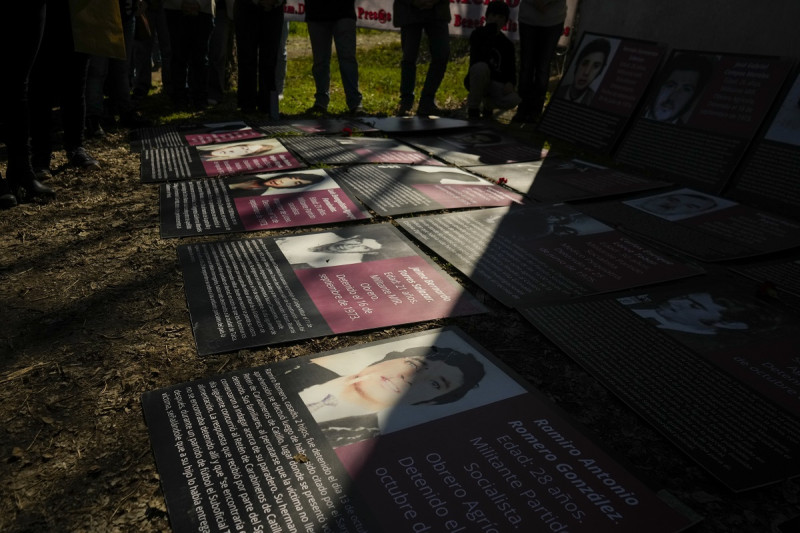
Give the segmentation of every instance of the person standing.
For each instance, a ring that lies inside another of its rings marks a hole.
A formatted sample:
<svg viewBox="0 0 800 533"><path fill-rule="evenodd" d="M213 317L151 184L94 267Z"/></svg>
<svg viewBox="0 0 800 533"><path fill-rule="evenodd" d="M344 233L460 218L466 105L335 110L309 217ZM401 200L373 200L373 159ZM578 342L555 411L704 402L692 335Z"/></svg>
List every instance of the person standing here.
<svg viewBox="0 0 800 533"><path fill-rule="evenodd" d="M209 57L208 104L214 106L223 102L225 92L229 87L227 72L228 61L232 46L233 23L234 13L234 0L216 0L214 27L210 38Z"/></svg>
<svg viewBox="0 0 800 533"><path fill-rule="evenodd" d="M45 0L30 0L19 3L14 2L7 6L0 24L0 45L6 52L0 58L0 67L5 76L0 86L0 122L8 153L7 180L0 176L0 210L17 206L18 200L35 198L50 199L55 197L54 191L37 180L31 166L29 136L29 122L27 92L28 80L42 37L45 21Z"/></svg>
<svg viewBox="0 0 800 533"><path fill-rule="evenodd" d="M275 89L275 77L276 65L279 52L284 19L283 6L286 0L236 0L234 6L234 25L237 44L238 76L237 101L242 112L249 113L259 111L273 115L277 114L277 109L273 110L271 94Z"/></svg>
<svg viewBox="0 0 800 533"><path fill-rule="evenodd" d="M442 114L435 101L435 96L444 77L450 54L449 31L448 25L451 19L450 0L394 0L393 7L394 16L393 25L400 28L402 49L399 116L410 114L415 100L416 66L423 31L427 35L431 59L420 97L417 115L425 116Z"/></svg>
<svg viewBox="0 0 800 533"><path fill-rule="evenodd" d="M172 99L176 106L184 107L191 103L194 108L204 108L207 104L208 62L210 37L213 29L215 8L214 0L164 0L163 5L169 33L171 54L170 67Z"/></svg>
<svg viewBox="0 0 800 533"><path fill-rule="evenodd" d="M94 55L90 57L86 85L86 133L92 137L102 137L106 134L101 123L115 127L116 122L115 115L120 115L120 126L130 128L148 127L152 125L151 121L143 118L135 109L131 94L130 66L132 59L135 25L139 23L136 19L137 14L144 13L145 7L142 0L119 0L119 8L126 54L126 59L112 58ZM104 93L108 94L108 100L104 102Z"/></svg>
<svg viewBox="0 0 800 533"><path fill-rule="evenodd" d="M313 58L312 74L314 78L316 89L314 105L307 111L314 113L326 113L330 100L330 84L331 78L330 69L332 42L335 43L340 72L348 108L351 114L363 114L362 95L359 88L358 65L356 55L356 23L355 0L306 0L305 19L307 23Z"/></svg>
<svg viewBox="0 0 800 533"><path fill-rule="evenodd" d="M563 33L567 10L566 0L522 0L519 7L520 68L519 85L519 94L522 100L512 121L519 123L532 123L538 121L544 105L549 81L550 67L560 37Z"/></svg>
<svg viewBox="0 0 800 533"><path fill-rule="evenodd" d="M89 61L89 54L76 50L75 37L92 31L94 27L90 25L82 26L86 21L73 19L68 2L61 0L46 0L46 17L41 46L31 71L29 88L30 106L31 161L37 180L45 180L52 176L50 167L54 146L53 129L54 123L53 106L60 105L63 141L69 165L86 170L101 168L99 162L87 153L83 145L86 108L85 94ZM113 3L109 9L118 9Z"/></svg>

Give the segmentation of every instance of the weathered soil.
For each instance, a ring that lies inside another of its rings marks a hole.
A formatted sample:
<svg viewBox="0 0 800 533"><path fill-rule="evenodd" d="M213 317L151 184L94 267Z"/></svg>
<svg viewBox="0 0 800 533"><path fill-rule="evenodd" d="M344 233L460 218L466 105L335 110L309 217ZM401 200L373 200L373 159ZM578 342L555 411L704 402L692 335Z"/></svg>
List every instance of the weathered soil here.
<svg viewBox="0 0 800 533"><path fill-rule="evenodd" d="M612 396L600 384L546 340L516 312L504 308L459 275L452 273L492 308L491 314L321 339L202 358L196 353L175 246L184 241L159 239L158 188L140 184L138 157L127 148L126 130L86 144L90 152L102 162L102 170L86 173L65 167L62 153L53 162L57 171L50 183L58 192L58 200L48 204L28 203L0 213L0 485L0 531L113 531L142 533L169 530L169 521L140 404L143 392L177 383L319 351L343 347L446 324L456 323L591 431L600 443L623 458L644 478L669 491L704 520L693 532L773 532L782 521L800 514L800 484L793 480L741 494L730 493Z"/></svg>

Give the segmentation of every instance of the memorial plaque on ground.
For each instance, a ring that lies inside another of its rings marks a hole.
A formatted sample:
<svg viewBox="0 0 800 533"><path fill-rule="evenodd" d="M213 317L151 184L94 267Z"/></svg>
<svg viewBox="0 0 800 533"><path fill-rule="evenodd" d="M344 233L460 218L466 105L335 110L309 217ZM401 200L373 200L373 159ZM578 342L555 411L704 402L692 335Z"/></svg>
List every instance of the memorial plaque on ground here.
<svg viewBox="0 0 800 533"><path fill-rule="evenodd" d="M317 135L348 135L352 133L374 133L380 131L374 127L369 125L362 121L336 118L317 118L313 119L281 120L260 125L256 128L269 135L292 134Z"/></svg>
<svg viewBox="0 0 800 533"><path fill-rule="evenodd" d="M190 146L224 143L262 138L267 136L243 121L228 121L224 122L202 124L172 125L138 129L132 132L131 150L135 152L151 149L171 147Z"/></svg>
<svg viewBox="0 0 800 533"><path fill-rule="evenodd" d="M184 180L194 178L213 177L242 174L255 174L293 169L305 166L296 159L277 139L271 138L220 144L161 148L144 150L141 154L141 182L148 183Z"/></svg>
<svg viewBox="0 0 800 533"><path fill-rule="evenodd" d="M794 297L788 302L796 306L800 303L796 300L800 297L800 254L794 253L787 257L774 258L768 260L735 265L728 268L735 272L758 282L762 283L761 291L770 296L779 297L783 292Z"/></svg>
<svg viewBox="0 0 800 533"><path fill-rule="evenodd" d="M584 295L625 289L699 274L702 270L656 252L569 206L557 205L513 208L504 207L401 219L399 225L505 305L513 307L539 301L562 300Z"/></svg>
<svg viewBox="0 0 800 533"><path fill-rule="evenodd" d="M490 206L504 206L523 203L522 196L457 168L441 166L373 165L362 165L335 169L330 172L336 180L382 217L387 216L444 209Z"/></svg>
<svg viewBox="0 0 800 533"><path fill-rule="evenodd" d="M305 169L300 171L184 181L162 184L160 190L160 217L162 238L245 231L265 230L292 227L329 224L369 218L368 214L323 169Z"/></svg>
<svg viewBox="0 0 800 533"><path fill-rule="evenodd" d="M612 201L582 205L581 209L592 216L612 226L705 261L719 261L756 256L800 246L800 222L748 207L723 198L684 188L622 201Z"/></svg>
<svg viewBox="0 0 800 533"><path fill-rule="evenodd" d="M351 137L323 137L302 137L284 138L285 143L309 164L385 163L395 164L442 164L426 154L396 140L385 138Z"/></svg>
<svg viewBox="0 0 800 533"><path fill-rule="evenodd" d="M578 159L569 160L561 159L550 156L539 161L523 163L469 167L465 169L494 180L523 193L530 198L540 202L553 203L598 198L654 189L669 186L668 182L644 178Z"/></svg>
<svg viewBox="0 0 800 533"><path fill-rule="evenodd" d="M798 74L769 124L767 131L750 152L735 180L733 187L726 195L797 219L800 211L800 74Z"/></svg>
<svg viewBox="0 0 800 533"><path fill-rule="evenodd" d="M733 491L742 491L800 475L800 378L796 371L800 349L798 317L755 296L755 286L718 275L636 292L583 299L571 302L531 306L520 310L531 322L685 452Z"/></svg>
<svg viewBox="0 0 800 533"><path fill-rule="evenodd" d="M791 61L770 57L679 51L673 51L649 92L641 113L625 136L615 157L621 163L651 170L678 184L713 193L721 192L765 118L786 79L791 67Z"/></svg>
<svg viewBox="0 0 800 533"><path fill-rule="evenodd" d="M502 531L665 533L682 531L693 523L669 494L651 490L592 441L566 415L458 329L448 327L275 363L144 393L142 403L172 527L175 532L276 531L384 532L388 533Z"/></svg>
<svg viewBox="0 0 800 533"><path fill-rule="evenodd" d="M369 117L361 119L366 123L375 128L385 133L389 134L424 133L434 131L442 131L462 129L470 126L470 122L464 120L448 118L412 117L388 117L378 118Z"/></svg>
<svg viewBox="0 0 800 533"><path fill-rule="evenodd" d="M610 153L618 141L641 101L653 76L657 70L665 51L664 47L655 43L588 33L584 33L571 63L546 108L538 128L542 133L597 152Z"/></svg>
<svg viewBox="0 0 800 533"><path fill-rule="evenodd" d="M188 306L199 354L204 355L327 335L372 329L447 317L485 312L485 308L390 224L373 224L341 228L331 231L282 237L201 243L178 246L178 254L184 276Z"/></svg>
<svg viewBox="0 0 800 533"><path fill-rule="evenodd" d="M465 166L487 164L499 164L540 160L546 153L541 145L534 145L529 142L524 142L493 129L472 129L441 135L417 136L403 137L407 142L421 150L454 165Z"/></svg>

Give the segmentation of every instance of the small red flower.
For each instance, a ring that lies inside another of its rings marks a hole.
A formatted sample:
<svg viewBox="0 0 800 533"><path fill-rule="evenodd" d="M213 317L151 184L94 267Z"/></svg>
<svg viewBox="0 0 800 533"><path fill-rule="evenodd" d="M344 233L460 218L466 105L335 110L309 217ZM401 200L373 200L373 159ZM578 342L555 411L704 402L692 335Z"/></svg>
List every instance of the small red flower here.
<svg viewBox="0 0 800 533"><path fill-rule="evenodd" d="M348 127L344 127L342 130L342 133L346 136L351 136L351 135L353 132L352 128Z"/></svg>
<svg viewBox="0 0 800 533"><path fill-rule="evenodd" d="M498 184L503 185L507 184L508 182L507 178L503 177L502 177L498 179Z"/></svg>

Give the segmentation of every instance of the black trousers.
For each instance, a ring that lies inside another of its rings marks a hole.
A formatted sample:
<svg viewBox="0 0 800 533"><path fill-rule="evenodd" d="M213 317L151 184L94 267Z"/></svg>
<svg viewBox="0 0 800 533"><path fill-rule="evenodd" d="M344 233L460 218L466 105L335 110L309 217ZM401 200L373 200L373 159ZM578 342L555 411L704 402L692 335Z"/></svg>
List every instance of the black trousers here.
<svg viewBox="0 0 800 533"><path fill-rule="evenodd" d="M237 98L239 107L246 112L257 110L268 113L270 109L270 94L275 88L275 72L283 28L284 16L282 6L267 12L258 6L246 1L236 1L234 17L237 46L238 72L238 87Z"/></svg>

